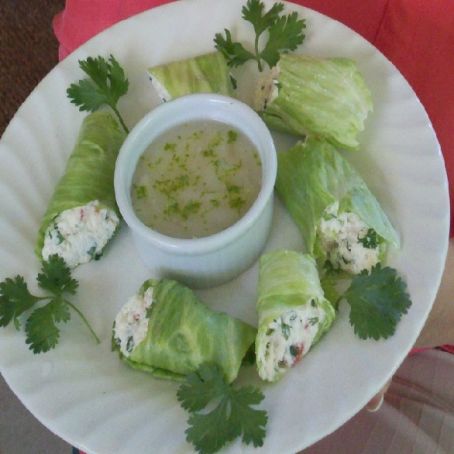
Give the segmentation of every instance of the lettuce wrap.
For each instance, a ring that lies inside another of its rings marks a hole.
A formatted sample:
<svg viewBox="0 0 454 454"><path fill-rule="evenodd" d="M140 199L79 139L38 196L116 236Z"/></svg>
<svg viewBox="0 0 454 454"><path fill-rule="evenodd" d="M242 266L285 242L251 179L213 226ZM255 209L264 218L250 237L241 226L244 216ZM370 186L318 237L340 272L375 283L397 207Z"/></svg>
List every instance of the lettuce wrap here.
<svg viewBox="0 0 454 454"><path fill-rule="evenodd" d="M115 118L107 111L98 111L87 116L83 121L76 144L68 160L65 172L58 183L43 218L38 234L35 251L40 259L47 259L50 254L58 254L72 267L100 256L104 247L115 231L119 223L119 213L116 205L113 182L116 158L126 134Z"/></svg>
<svg viewBox="0 0 454 454"><path fill-rule="evenodd" d="M152 84L162 101L168 101L175 98L194 93L216 93L228 96L232 96L233 88L228 67L225 59L220 52L215 52L206 54L149 68L148 71Z"/></svg>
<svg viewBox="0 0 454 454"><path fill-rule="evenodd" d="M257 308L258 316L258 332L255 345L258 372L261 378L268 381L277 381L286 371L300 360L331 326L335 317L335 311L329 301L325 299L321 286L315 260L309 255L287 250L280 250L263 255L260 260Z"/></svg>
<svg viewBox="0 0 454 454"><path fill-rule="evenodd" d="M148 280L143 284L138 294L129 299L116 317L113 328L113 349L119 352L120 358L133 368L151 373L154 377L179 381L184 380L186 375L197 370L204 363L216 364L223 372L226 380L230 383L236 378L244 357L254 342L256 332L255 328L226 314L214 312L199 301L191 289L173 280Z"/></svg>
<svg viewBox="0 0 454 454"><path fill-rule="evenodd" d="M373 107L371 94L355 62L345 58L317 58L308 56L283 54L274 68L259 82L256 94L255 107L270 128L300 136L312 135L323 138L341 148L356 150L360 146L356 136L363 130L368 113Z"/></svg>
<svg viewBox="0 0 454 454"><path fill-rule="evenodd" d="M276 183L277 192L301 231L305 244L306 252L315 255L320 264L352 274L357 274L364 269L370 270L375 264L382 261L389 245L399 246L398 235L375 197L371 192L362 178L351 165L330 143L308 137L305 142L300 142L287 151L278 153L278 171Z"/></svg>

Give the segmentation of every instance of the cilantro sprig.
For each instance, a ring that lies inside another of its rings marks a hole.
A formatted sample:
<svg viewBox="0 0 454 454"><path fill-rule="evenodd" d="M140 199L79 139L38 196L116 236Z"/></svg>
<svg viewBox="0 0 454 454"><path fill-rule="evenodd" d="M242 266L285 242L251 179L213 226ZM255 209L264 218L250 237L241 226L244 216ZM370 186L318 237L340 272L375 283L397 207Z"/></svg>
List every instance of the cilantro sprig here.
<svg viewBox="0 0 454 454"><path fill-rule="evenodd" d="M255 35L254 52L249 52L241 43L232 41L231 32L227 29L224 30L225 34L217 33L214 38L215 46L225 57L230 67L239 66L252 59L257 61L259 71L263 70L262 60L271 67L275 66L279 60L280 54L295 50L299 45L303 43L305 37L304 30L306 26L304 19L299 19L298 14L294 12L288 15L281 15L285 6L281 3L275 3L269 11L265 12L265 5L259 0L248 0L247 4L242 9L242 18L253 25ZM264 47L260 51L259 46L259 40L264 32L268 32L268 38Z"/></svg>
<svg viewBox="0 0 454 454"><path fill-rule="evenodd" d="M353 278L347 290L342 296L351 306L349 319L355 333L362 339L372 338L376 340L392 336L395 332L397 325L401 318L408 310L411 305L411 301L406 289L406 284L394 268L382 266L378 264L369 271L364 270Z"/></svg>
<svg viewBox="0 0 454 454"><path fill-rule="evenodd" d="M0 327L6 327L12 322L19 331L21 324L19 317L30 310L34 309L28 317L25 324L26 342L35 354L49 351L57 345L60 335L60 330L57 324L69 322L71 315L70 308L74 310L81 318L95 339L98 344L99 339L82 313L77 307L65 298L65 294L75 294L78 287L78 281L72 278L70 270L62 258L56 255L51 255L48 260L43 262L41 272L37 275L38 286L51 293L45 296L36 296L31 294L23 277L18 275L13 278L6 278L0 285ZM36 303L48 300L47 304L35 308Z"/></svg>
<svg viewBox="0 0 454 454"><path fill-rule="evenodd" d="M361 238L359 238L359 241L365 248L374 249L380 244L384 241L382 237L380 237L374 229L370 228L369 228L365 236Z"/></svg>
<svg viewBox="0 0 454 454"><path fill-rule="evenodd" d="M197 451L202 454L210 454L216 452L229 442L241 436L244 443L248 444L252 443L255 447L262 446L265 435L265 429L267 422L267 415L265 411L251 408L260 403L264 397L261 391L251 386L236 388L225 382L223 375L217 366L209 364L203 364L196 373L188 375L186 382L179 387L177 397L183 408L190 412L190 416L188 420L189 427L186 431L187 440L192 443Z"/></svg>
<svg viewBox="0 0 454 454"><path fill-rule="evenodd" d="M114 112L125 131L128 133L129 131L117 107L120 97L127 93L129 86L129 82L122 67L111 54L107 60L101 56L95 57L89 57L85 60L79 60L79 67L90 77L71 84L67 91L67 95L72 103L79 107L80 111L94 112L104 105L109 106Z"/></svg>

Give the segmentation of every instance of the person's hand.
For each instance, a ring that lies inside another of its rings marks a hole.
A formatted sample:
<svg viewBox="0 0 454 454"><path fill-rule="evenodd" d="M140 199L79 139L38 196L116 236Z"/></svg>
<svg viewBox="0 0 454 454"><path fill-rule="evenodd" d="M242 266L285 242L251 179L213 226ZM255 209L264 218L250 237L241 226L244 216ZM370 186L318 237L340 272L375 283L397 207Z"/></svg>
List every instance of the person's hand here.
<svg viewBox="0 0 454 454"><path fill-rule="evenodd" d="M375 412L379 410L382 405L384 401L384 397L388 389L391 384L391 380L389 380L383 388L366 404L365 408L370 412Z"/></svg>
<svg viewBox="0 0 454 454"><path fill-rule="evenodd" d="M444 272L441 283L435 302L424 327L419 336L415 344L415 348L430 348L448 344L454 345L454 245L454 239L450 239L447 258ZM368 403L365 408L371 412L378 411L383 403L385 395L391 383L391 379Z"/></svg>

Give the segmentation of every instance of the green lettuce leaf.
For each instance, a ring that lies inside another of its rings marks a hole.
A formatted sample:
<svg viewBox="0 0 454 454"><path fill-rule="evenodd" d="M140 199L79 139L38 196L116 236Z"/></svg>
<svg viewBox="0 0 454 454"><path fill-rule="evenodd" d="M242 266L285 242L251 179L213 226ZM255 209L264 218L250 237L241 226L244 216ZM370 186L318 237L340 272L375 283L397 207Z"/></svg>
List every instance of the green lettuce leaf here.
<svg viewBox="0 0 454 454"><path fill-rule="evenodd" d="M371 94L365 82L354 61L346 58L330 58L324 59L292 54L293 55L282 55L277 66L278 73L275 77L277 95L274 99L270 99L262 113L262 117L269 127L296 135L312 135L324 138L336 146L347 149L357 149L359 145L357 138L358 134L363 130L368 113L373 107ZM262 93L258 96L267 95Z"/></svg>
<svg viewBox="0 0 454 454"><path fill-rule="evenodd" d="M116 158L126 134L117 121L108 111L98 111L88 115L83 121L77 142L69 158L65 172L57 185L41 224L38 234L35 250L37 255L41 260L46 230L56 217L63 211L85 205L92 201L97 200L104 206L113 210L119 215L115 199L113 180Z"/></svg>
<svg viewBox="0 0 454 454"><path fill-rule="evenodd" d="M289 310L301 309L308 304L315 305L323 311L325 315L324 320L320 323L312 345L316 344L320 339L330 328L335 318L335 310L328 300L324 296L315 261L309 254L302 254L295 251L282 250L264 254L260 259L260 265L257 306L258 318L258 332L255 345L256 349L257 366L260 374L264 366L262 352L268 339L267 332L270 324ZM279 380L285 371L279 371L272 381Z"/></svg>
<svg viewBox="0 0 454 454"><path fill-rule="evenodd" d="M305 243L306 251L322 259L316 245L317 229L325 209L335 202L339 202L339 211L349 211L358 215L363 222L373 229L388 243L398 247L400 242L397 233L391 224L376 198L371 192L362 178L351 165L331 144L309 137L305 142L299 142L293 147L287 151L278 153L278 171L276 183L277 193L286 206L301 232Z"/></svg>
<svg viewBox="0 0 454 454"><path fill-rule="evenodd" d="M242 361L255 339L256 329L249 325L224 313L215 312L200 302L191 289L172 280L149 280L144 283L140 293L144 293L149 287L153 287L153 303L148 311L149 320L146 338L133 349L129 357L120 354L121 358L132 367L151 373L154 377L179 381L184 380L186 375L197 370L204 362L218 365L229 384L237 377ZM113 346L119 351L114 341Z"/></svg>
<svg viewBox="0 0 454 454"><path fill-rule="evenodd" d="M167 101L182 96L195 93L216 93L228 96L232 96L233 89L228 66L224 57L219 51L199 56L162 65L149 68L148 72L152 82L163 101Z"/></svg>

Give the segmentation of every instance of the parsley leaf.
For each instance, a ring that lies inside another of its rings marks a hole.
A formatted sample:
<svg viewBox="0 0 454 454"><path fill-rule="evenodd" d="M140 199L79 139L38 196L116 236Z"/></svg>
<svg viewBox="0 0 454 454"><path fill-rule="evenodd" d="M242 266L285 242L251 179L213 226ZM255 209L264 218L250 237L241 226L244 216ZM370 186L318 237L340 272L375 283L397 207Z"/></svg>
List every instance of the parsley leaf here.
<svg viewBox="0 0 454 454"><path fill-rule="evenodd" d="M242 17L253 25L256 35L259 36L269 27L273 25L275 21L279 18L279 14L283 11L284 7L283 3L275 3L269 11L264 14L263 12L265 7L264 3L259 0L248 0L247 4L242 8Z"/></svg>
<svg viewBox="0 0 454 454"><path fill-rule="evenodd" d="M34 353L46 352L55 347L58 342L60 331L56 324L59 322L67 322L70 318L69 306L61 299L53 299L46 305L33 311L26 323L26 342Z"/></svg>
<svg viewBox="0 0 454 454"><path fill-rule="evenodd" d="M280 56L280 53L285 53L289 51L294 50L304 41L305 36L303 32L305 28L305 21L298 19L298 13L294 12L287 16L280 17L269 29L269 37L266 46L260 54L260 57L266 61L270 67L275 66L279 60Z"/></svg>
<svg viewBox="0 0 454 454"><path fill-rule="evenodd" d="M70 320L70 308L74 310L82 319L98 343L100 342L86 319L79 309L70 302L63 298L63 293L75 294L79 282L71 277L70 270L62 258L52 254L47 261L43 261L41 271L38 275L37 279L40 287L49 291L52 295L42 296L35 296L30 293L23 277L18 275L14 279L8 278L0 283L0 326L7 327L12 320L16 328L20 328L19 316L32 309L33 310L27 319L25 327L26 335L26 342L34 353L46 352L55 347L58 342L60 333L57 323L64 323ZM43 300L49 300L49 303L35 309L35 304Z"/></svg>
<svg viewBox="0 0 454 454"><path fill-rule="evenodd" d="M402 315L406 313L411 304L411 300L406 290L406 284L398 275L395 269L388 267L383 268L379 264L372 268L370 274L366 269L354 277L344 297L351 306L350 321L356 334L363 339L372 338L376 340L389 337L394 334L397 325Z"/></svg>
<svg viewBox="0 0 454 454"><path fill-rule="evenodd" d="M129 82L122 67L111 54L108 60L100 56L94 58L89 56L86 60L79 60L79 67L89 76L89 79L83 79L75 83L71 84L67 91L67 95L72 103L79 107L79 111L85 111L94 112L104 105L109 106L115 113L125 131L129 132L117 108L117 104L121 96L127 93L129 86Z"/></svg>
<svg viewBox="0 0 454 454"><path fill-rule="evenodd" d="M233 41L229 30L225 28L225 39L221 33L216 34L214 40L216 49L220 51L226 59L228 65L233 67L238 66L252 59L257 61L259 71L263 70L262 59L271 67L277 64L281 53L296 49L304 40L305 19L298 19L297 13L295 12L285 16L280 15L284 9L283 3L276 3L265 13L265 4L259 0L248 0L247 4L242 9L242 15L243 19L251 23L255 31L254 53L249 51L240 43ZM262 34L268 30L268 36L266 44L262 50L259 49L259 40Z"/></svg>
<svg viewBox="0 0 454 454"><path fill-rule="evenodd" d="M0 327L6 327L12 320L17 330L20 328L20 323L18 317L33 306L41 298L33 296L30 292L22 276L16 276L14 279L8 278L4 281L0 283Z"/></svg>
<svg viewBox="0 0 454 454"><path fill-rule="evenodd" d="M229 30L225 29L225 33L226 37L224 38L222 34L218 33L215 36L214 40L216 49L218 49L224 56L229 66L234 67L239 66L243 64L247 61L255 58L253 54L245 49L242 44L232 41L231 34Z"/></svg>
<svg viewBox="0 0 454 454"><path fill-rule="evenodd" d="M42 273L39 273L37 278L39 286L44 289L48 290L57 295L61 294L65 292L75 294L79 283L74 279L72 279L70 270L63 259L57 255L50 256L48 261L43 262L42 267Z"/></svg>
<svg viewBox="0 0 454 454"><path fill-rule="evenodd" d="M214 399L222 393L226 385L224 380L216 367L203 364L196 373L189 374L186 379L186 383L180 386L177 393L178 400L184 409L192 412L200 410L206 407L210 401Z"/></svg>
<svg viewBox="0 0 454 454"><path fill-rule="evenodd" d="M189 375L186 382L178 388L177 397L183 407L191 413L188 421L189 427L186 431L188 441L192 442L197 451L204 454L214 453L220 449L227 443L241 436L244 443L262 447L265 434L265 428L267 421L267 415L265 411L255 409L251 407L260 403L264 397L260 390L250 387L245 387L237 389L226 383L221 372L217 366L205 364L201 366L197 372ZM212 410L201 413L208 405Z"/></svg>
<svg viewBox="0 0 454 454"><path fill-rule="evenodd" d="M373 228L369 228L365 236L361 238L358 240L365 248L374 249L383 241L382 239Z"/></svg>

